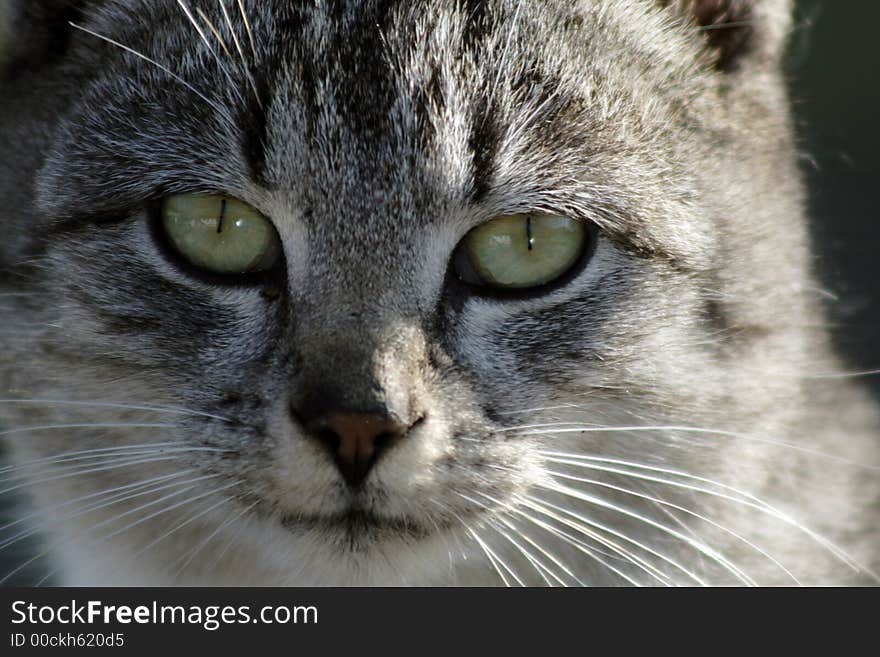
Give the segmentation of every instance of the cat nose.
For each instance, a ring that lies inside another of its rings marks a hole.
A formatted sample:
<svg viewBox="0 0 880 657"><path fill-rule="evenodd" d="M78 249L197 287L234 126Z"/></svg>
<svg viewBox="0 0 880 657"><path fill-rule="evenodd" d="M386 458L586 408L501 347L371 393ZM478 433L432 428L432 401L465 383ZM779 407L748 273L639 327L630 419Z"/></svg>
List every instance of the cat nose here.
<svg viewBox="0 0 880 657"><path fill-rule="evenodd" d="M354 489L362 484L370 470L382 453L407 434L415 423L409 425L393 416L362 413L340 413L308 423L307 430L328 448L345 480Z"/></svg>

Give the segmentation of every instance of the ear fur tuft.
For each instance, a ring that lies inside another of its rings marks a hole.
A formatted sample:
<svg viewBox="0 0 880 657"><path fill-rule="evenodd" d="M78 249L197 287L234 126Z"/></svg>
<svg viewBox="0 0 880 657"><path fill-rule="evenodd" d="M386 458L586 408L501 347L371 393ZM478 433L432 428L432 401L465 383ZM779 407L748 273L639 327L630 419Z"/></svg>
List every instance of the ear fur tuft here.
<svg viewBox="0 0 880 657"><path fill-rule="evenodd" d="M698 26L715 58L716 69L727 72L737 69L743 60L754 54L765 56L779 54L790 19L790 0L660 0L661 4L683 19Z"/></svg>

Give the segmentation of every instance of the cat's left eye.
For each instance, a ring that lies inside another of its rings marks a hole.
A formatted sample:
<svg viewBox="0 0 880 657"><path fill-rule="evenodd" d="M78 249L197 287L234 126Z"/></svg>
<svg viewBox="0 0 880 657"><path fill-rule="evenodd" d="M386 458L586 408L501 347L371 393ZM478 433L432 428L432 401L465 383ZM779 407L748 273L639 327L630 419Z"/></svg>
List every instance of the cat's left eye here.
<svg viewBox="0 0 880 657"><path fill-rule="evenodd" d="M522 290L541 287L562 278L582 260L591 242L592 235L586 224L562 215L543 213L530 213L499 216L473 229L458 246L453 262L458 277L466 283L503 290Z"/></svg>
<svg viewBox="0 0 880 657"><path fill-rule="evenodd" d="M223 195L205 194L186 194L168 197L163 201L161 209L161 223L168 240L175 251L192 265L215 274L246 274L266 271L274 267L280 260L282 251L279 237L272 223L251 206L237 199Z"/></svg>

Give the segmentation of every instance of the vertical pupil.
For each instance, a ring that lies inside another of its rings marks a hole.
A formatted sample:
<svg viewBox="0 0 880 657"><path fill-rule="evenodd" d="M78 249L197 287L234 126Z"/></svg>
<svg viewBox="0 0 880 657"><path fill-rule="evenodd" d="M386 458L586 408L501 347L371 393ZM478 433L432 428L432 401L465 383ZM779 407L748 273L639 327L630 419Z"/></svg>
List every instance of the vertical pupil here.
<svg viewBox="0 0 880 657"><path fill-rule="evenodd" d="M533 250L534 240L532 234L531 228L531 224L532 220L531 215L527 215L526 225L527 245L529 251Z"/></svg>
<svg viewBox="0 0 880 657"><path fill-rule="evenodd" d="M224 197L221 201L221 209L220 216L218 221L217 230L217 234L221 233L225 216L227 202Z"/></svg>

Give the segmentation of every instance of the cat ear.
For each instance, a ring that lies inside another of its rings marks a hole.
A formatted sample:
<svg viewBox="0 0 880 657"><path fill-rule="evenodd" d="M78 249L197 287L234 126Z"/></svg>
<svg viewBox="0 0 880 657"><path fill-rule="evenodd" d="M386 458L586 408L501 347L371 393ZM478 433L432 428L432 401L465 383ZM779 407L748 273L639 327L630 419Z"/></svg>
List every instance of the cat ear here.
<svg viewBox="0 0 880 657"><path fill-rule="evenodd" d="M792 0L660 0L661 4L699 31L712 55L716 68L724 72L736 70L749 61L776 61L781 57L791 22Z"/></svg>
<svg viewBox="0 0 880 657"><path fill-rule="evenodd" d="M88 0L41 0L37 3L33 0L1 0L0 5L0 68L9 75L22 68L34 69L57 59L66 52L71 33L70 22L78 19L84 6L88 4Z"/></svg>

